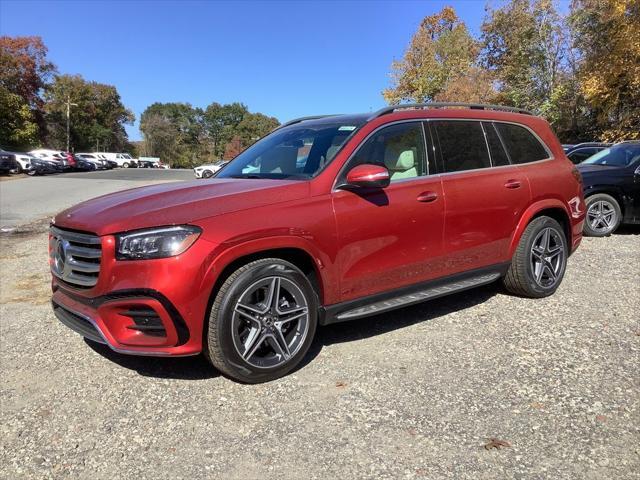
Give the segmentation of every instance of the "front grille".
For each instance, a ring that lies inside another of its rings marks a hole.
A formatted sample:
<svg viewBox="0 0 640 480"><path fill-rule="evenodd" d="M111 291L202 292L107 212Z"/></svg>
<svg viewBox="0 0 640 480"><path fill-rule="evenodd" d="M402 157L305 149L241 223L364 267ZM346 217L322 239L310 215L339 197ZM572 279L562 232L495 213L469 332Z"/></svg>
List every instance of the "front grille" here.
<svg viewBox="0 0 640 480"><path fill-rule="evenodd" d="M96 342L105 343L105 341L94 325L88 320L74 313L55 303L53 303L53 310L55 315L64 325L85 337Z"/></svg>
<svg viewBox="0 0 640 480"><path fill-rule="evenodd" d="M101 241L98 236L66 230L51 225L50 232L50 241L49 248L52 274L64 282L78 288L91 288L98 282L102 254Z"/></svg>

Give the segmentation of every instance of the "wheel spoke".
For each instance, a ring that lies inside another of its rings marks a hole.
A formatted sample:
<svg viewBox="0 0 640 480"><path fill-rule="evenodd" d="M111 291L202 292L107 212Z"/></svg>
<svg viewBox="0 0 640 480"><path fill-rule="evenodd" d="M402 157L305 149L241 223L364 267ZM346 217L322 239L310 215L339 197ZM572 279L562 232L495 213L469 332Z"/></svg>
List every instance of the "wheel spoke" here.
<svg viewBox="0 0 640 480"><path fill-rule="evenodd" d="M295 307L282 311L278 311L279 319L280 322L283 323L292 321L302 317L307 314L308 310L307 307Z"/></svg>
<svg viewBox="0 0 640 480"><path fill-rule="evenodd" d="M556 274L552 265L550 264L545 264L543 270L543 271L546 270L550 280L554 283L556 279Z"/></svg>
<svg viewBox="0 0 640 480"><path fill-rule="evenodd" d="M276 329L276 332L267 336L266 339L269 344L273 349L275 353L281 356L285 359L288 359L290 356L290 351L285 338L281 331Z"/></svg>
<svg viewBox="0 0 640 480"><path fill-rule="evenodd" d="M253 356L257 350L265 340L265 335L261 334L261 330L257 329L251 329L247 340L244 345L245 349L242 356L245 360L249 360Z"/></svg>
<svg viewBox="0 0 640 480"><path fill-rule="evenodd" d="M274 277L270 282L268 291L266 296L265 303L268 310L272 308L277 308L278 301L280 289L280 277Z"/></svg>
<svg viewBox="0 0 640 480"><path fill-rule="evenodd" d="M259 316L262 312L251 306L243 304L238 303L235 307L235 311L241 316L246 319L256 323L260 324Z"/></svg>
<svg viewBox="0 0 640 480"><path fill-rule="evenodd" d="M536 262L534 265L534 273L536 280L537 283L540 283L541 281L544 270L543 263L541 262Z"/></svg>

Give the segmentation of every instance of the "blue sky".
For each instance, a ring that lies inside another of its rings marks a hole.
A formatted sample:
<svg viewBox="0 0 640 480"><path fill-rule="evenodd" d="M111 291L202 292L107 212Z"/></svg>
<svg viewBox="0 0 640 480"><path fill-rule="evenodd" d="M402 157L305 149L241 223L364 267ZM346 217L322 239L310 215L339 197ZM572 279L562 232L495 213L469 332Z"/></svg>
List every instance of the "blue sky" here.
<svg viewBox="0 0 640 480"><path fill-rule="evenodd" d="M81 74L85 79L116 85L126 107L133 110L137 117L153 102L186 102L203 107L214 101L225 103L236 101L244 102L252 110L274 116L283 121L299 116L328 113L348 113L374 110L384 105L380 92L389 84L389 71L392 60L401 56L423 17L438 11L445 5L452 5L474 34L478 34L485 11L485 1L278 1L234 2L212 1L24 1L0 0L0 35L40 35L49 49L49 56L61 73ZM140 139L137 123L127 129L132 140Z"/></svg>

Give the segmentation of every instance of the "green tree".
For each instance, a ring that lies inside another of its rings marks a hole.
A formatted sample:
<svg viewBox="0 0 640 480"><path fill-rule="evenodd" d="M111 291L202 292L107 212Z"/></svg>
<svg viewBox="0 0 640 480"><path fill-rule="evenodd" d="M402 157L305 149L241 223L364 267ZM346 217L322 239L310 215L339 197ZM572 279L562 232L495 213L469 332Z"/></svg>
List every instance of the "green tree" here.
<svg viewBox="0 0 640 480"><path fill-rule="evenodd" d="M267 116L261 113L246 113L242 120L237 126L236 133L242 144L243 149L248 147L256 141L269 133L280 125L280 123L276 118Z"/></svg>
<svg viewBox="0 0 640 480"><path fill-rule="evenodd" d="M129 148L128 139L124 125L132 123L135 117L132 112L123 105L119 94L114 86L86 81L79 75L60 75L55 77L54 82L46 87L44 96L46 103L45 107L47 130L47 144L55 148L64 148L66 144L66 122L67 102L77 104L70 107L70 144L74 150L85 150L95 148L97 144L101 150L125 151Z"/></svg>
<svg viewBox="0 0 640 480"><path fill-rule="evenodd" d="M249 112L245 104L235 102L230 104L222 105L215 101L205 108L203 115L204 127L208 139L211 145L211 150L215 158L222 158L224 154L226 145L235 135L238 126Z"/></svg>
<svg viewBox="0 0 640 480"><path fill-rule="evenodd" d="M560 86L563 61L566 50L566 38L563 34L564 27L561 19L550 0L537 0L533 3L528 0L511 0L496 10L489 9L482 27L483 57L484 64L494 75L499 84L499 100L508 104L537 111L543 114L551 114L554 106L548 102L555 96L554 90Z"/></svg>
<svg viewBox="0 0 640 480"><path fill-rule="evenodd" d="M203 111L187 103L154 103L142 113L140 127L145 139L145 150L154 156L158 156L173 166L188 167L200 164L206 156L203 123Z"/></svg>
<svg viewBox="0 0 640 480"><path fill-rule="evenodd" d="M392 86L382 92L387 103L396 104L405 101L425 102L437 99L451 101L477 101L479 96L485 97L486 91L492 92L490 79L480 74L475 66L479 50L478 44L469 33L464 23L457 16L452 7L446 7L437 14L425 17L412 39L403 59L392 63ZM466 88L456 91L454 87L470 78L484 82L477 90ZM473 98L459 98L467 93ZM450 98L454 93L461 96L457 98Z"/></svg>
<svg viewBox="0 0 640 480"><path fill-rule="evenodd" d="M51 76L55 71L55 66L47 60L47 49L40 37L16 37L0 36L0 144L6 147L25 148L38 144L43 130L43 106L42 91Z"/></svg>

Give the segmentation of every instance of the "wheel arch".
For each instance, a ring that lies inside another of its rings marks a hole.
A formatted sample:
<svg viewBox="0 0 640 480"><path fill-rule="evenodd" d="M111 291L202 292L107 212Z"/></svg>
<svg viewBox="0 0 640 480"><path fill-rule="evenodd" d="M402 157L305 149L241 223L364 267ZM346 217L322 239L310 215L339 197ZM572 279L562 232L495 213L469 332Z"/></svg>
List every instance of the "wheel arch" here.
<svg viewBox="0 0 640 480"><path fill-rule="evenodd" d="M509 258L513 257L514 253L527 226L536 218L543 216L547 216L557 221L562 227L568 243L569 250L571 250L571 245L573 244L572 227L570 214L566 206L559 199L548 199L536 203L530 206L522 215L511 241L509 252Z"/></svg>

